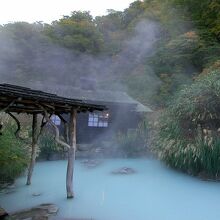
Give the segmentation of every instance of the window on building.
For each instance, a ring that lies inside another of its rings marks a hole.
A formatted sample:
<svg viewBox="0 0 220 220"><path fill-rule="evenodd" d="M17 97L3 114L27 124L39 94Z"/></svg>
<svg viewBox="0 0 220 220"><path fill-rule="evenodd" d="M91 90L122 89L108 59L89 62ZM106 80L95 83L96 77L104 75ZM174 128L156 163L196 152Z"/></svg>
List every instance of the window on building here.
<svg viewBox="0 0 220 220"><path fill-rule="evenodd" d="M56 115L52 115L51 118L52 122L56 125L61 125L61 119Z"/></svg>
<svg viewBox="0 0 220 220"><path fill-rule="evenodd" d="M108 127L109 119L109 113L107 112L101 112L97 113L89 113L88 124L89 127Z"/></svg>

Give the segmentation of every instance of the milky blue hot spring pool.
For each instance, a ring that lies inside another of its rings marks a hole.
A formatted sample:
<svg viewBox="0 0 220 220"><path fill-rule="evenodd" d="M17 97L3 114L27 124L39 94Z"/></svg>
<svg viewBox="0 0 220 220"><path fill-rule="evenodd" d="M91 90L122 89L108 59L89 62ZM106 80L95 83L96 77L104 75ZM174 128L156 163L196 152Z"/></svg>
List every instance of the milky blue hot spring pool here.
<svg viewBox="0 0 220 220"><path fill-rule="evenodd" d="M65 183L66 161L42 162L37 163L35 168L32 185L27 187L25 184L25 176L17 179L14 193L0 195L0 205L8 211L11 212L43 203L54 203L58 205L60 209L58 215L66 218L90 218L98 220L220 220L220 183L202 181L198 179L175 171L168 168L158 161L153 159L104 159L102 164L95 168L86 168L80 161L76 161L74 177L74 186L75 198L71 200L66 200ZM121 167L129 167L135 169L137 173L129 175L115 175L110 172ZM33 194L40 194L40 196L33 196Z"/></svg>

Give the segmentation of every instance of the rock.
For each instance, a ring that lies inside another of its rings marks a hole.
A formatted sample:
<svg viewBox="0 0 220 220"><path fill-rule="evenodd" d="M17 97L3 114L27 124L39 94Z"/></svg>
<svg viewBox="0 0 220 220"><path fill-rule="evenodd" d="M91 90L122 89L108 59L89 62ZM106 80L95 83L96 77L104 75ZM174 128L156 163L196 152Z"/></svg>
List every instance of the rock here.
<svg viewBox="0 0 220 220"><path fill-rule="evenodd" d="M42 193L33 193L32 196L38 196L42 195Z"/></svg>
<svg viewBox="0 0 220 220"><path fill-rule="evenodd" d="M41 205L28 209L23 210L12 214L11 217L12 220L48 220L50 216L52 216L56 215L58 211L58 207L56 205L52 204L41 204Z"/></svg>
<svg viewBox="0 0 220 220"><path fill-rule="evenodd" d="M92 218L62 218L58 217L60 218L54 218L51 220L95 220Z"/></svg>
<svg viewBox="0 0 220 220"><path fill-rule="evenodd" d="M5 188L7 189L2 189L0 192L0 194L11 194L17 191L15 189L11 189Z"/></svg>
<svg viewBox="0 0 220 220"><path fill-rule="evenodd" d="M15 184L10 184L12 185L8 185L7 188L10 189L14 189L15 188Z"/></svg>
<svg viewBox="0 0 220 220"><path fill-rule="evenodd" d="M11 194L16 192L16 190L12 189L7 189L5 192L5 194Z"/></svg>
<svg viewBox="0 0 220 220"><path fill-rule="evenodd" d="M54 217L50 220L95 220L95 219L91 217L92 218L82 218L78 217L80 218L71 217L67 218L59 217Z"/></svg>
<svg viewBox="0 0 220 220"><path fill-rule="evenodd" d="M94 151L95 153L99 153L102 152L102 148L96 148Z"/></svg>
<svg viewBox="0 0 220 220"><path fill-rule="evenodd" d="M88 160L83 160L81 163L88 168L94 168L101 164L103 162L99 160L94 160L86 159Z"/></svg>
<svg viewBox="0 0 220 220"><path fill-rule="evenodd" d="M123 167L114 171L112 171L112 174L117 174L124 175L133 174L137 172L133 169L128 167Z"/></svg>
<svg viewBox="0 0 220 220"><path fill-rule="evenodd" d="M92 148L92 144L77 144L77 149L81 151L90 151Z"/></svg>
<svg viewBox="0 0 220 220"><path fill-rule="evenodd" d="M16 192L15 187L15 185L13 184L3 184L2 186L1 184L0 194L10 194Z"/></svg>
<svg viewBox="0 0 220 220"><path fill-rule="evenodd" d="M0 207L0 219L2 219L2 220L7 218L5 217L9 215L8 214L4 209Z"/></svg>
<svg viewBox="0 0 220 220"><path fill-rule="evenodd" d="M220 177L218 176L212 176L208 174L206 173L208 172L203 171L198 174L198 178L199 178L204 181L219 182L220 181Z"/></svg>

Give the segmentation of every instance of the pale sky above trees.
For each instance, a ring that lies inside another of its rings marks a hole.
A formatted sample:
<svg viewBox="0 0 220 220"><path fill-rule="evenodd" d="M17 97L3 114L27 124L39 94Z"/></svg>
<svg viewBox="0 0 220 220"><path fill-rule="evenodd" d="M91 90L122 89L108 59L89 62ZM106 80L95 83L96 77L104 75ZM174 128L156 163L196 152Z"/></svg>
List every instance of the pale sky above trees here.
<svg viewBox="0 0 220 220"><path fill-rule="evenodd" d="M128 7L134 0L18 0L2 0L0 6L0 24L5 24L10 22L19 21L33 22L38 21L42 21L48 23L52 21L60 18L64 15L70 15L70 12L75 10L90 11L93 16L97 16L106 14L106 9L122 10Z"/></svg>

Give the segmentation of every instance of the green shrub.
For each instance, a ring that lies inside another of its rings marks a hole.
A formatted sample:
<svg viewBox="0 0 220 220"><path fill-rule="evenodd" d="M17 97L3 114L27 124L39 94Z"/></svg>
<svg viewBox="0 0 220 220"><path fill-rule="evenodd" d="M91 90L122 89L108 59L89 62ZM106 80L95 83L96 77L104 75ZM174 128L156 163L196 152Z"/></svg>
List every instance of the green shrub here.
<svg viewBox="0 0 220 220"><path fill-rule="evenodd" d="M203 74L190 86L188 86L181 90L174 98L167 109L161 117L159 121L159 128L156 145L155 149L159 156L159 158L166 162L170 166L179 169L194 175L198 175L202 174L213 178L219 178L220 166L220 70L216 68L216 70Z"/></svg>
<svg viewBox="0 0 220 220"><path fill-rule="evenodd" d="M44 130L43 134L40 137L39 143L40 151L39 158L45 159L49 160L51 155L55 153L61 153L63 150L63 148L58 144L57 143L54 139L54 135L48 130Z"/></svg>
<svg viewBox="0 0 220 220"><path fill-rule="evenodd" d="M5 127L2 132L2 135L0 135L0 184L3 183L13 182L15 178L22 174L23 171L24 173L26 166L27 168L28 158L27 153L28 151L24 144L15 137L14 133L16 129L15 125L14 125L10 122L5 125Z"/></svg>
<svg viewBox="0 0 220 220"><path fill-rule="evenodd" d="M137 129L134 129L125 133L119 132L117 138L117 142L119 146L128 158L129 157L133 157L142 154L146 153L146 142L147 128L147 124L145 120L144 121L140 123Z"/></svg>

